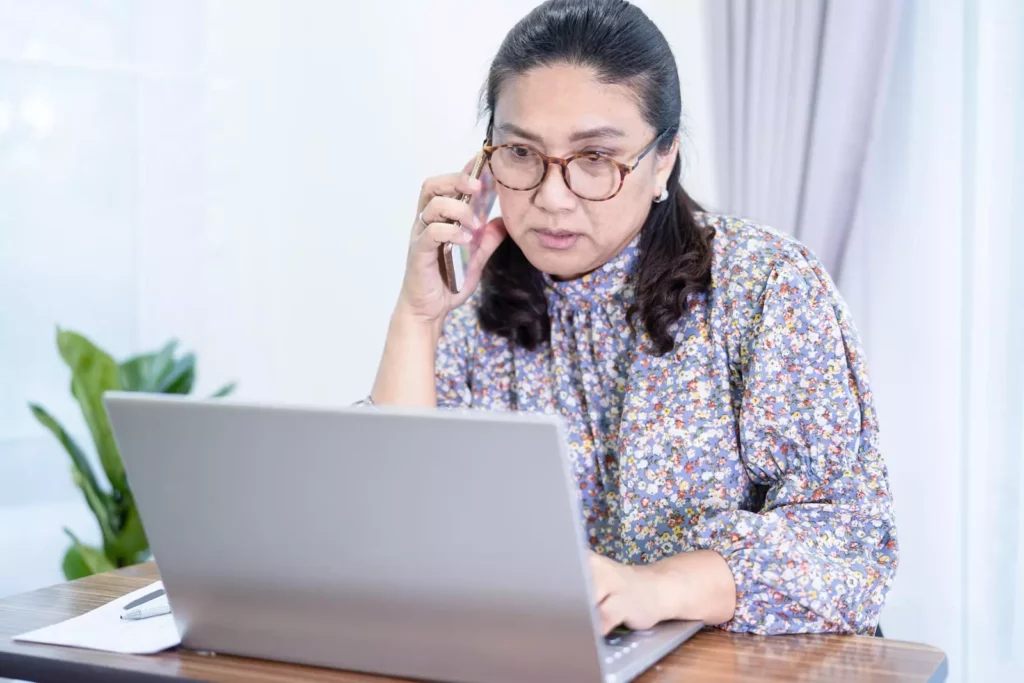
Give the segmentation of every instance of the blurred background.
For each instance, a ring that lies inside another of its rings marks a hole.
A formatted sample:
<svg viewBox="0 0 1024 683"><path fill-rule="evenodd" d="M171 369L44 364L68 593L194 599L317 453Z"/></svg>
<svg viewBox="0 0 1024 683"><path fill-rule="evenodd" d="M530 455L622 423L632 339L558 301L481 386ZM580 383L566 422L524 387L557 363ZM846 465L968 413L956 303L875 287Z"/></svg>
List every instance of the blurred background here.
<svg viewBox="0 0 1024 683"><path fill-rule="evenodd" d="M118 359L161 348L171 338L196 356L195 392L206 393L235 380L237 397L341 406L364 396L370 386L400 279L419 186L427 176L459 170L483 140L476 103L489 61L505 33L536 2L264 0L0 0L0 597L61 581L69 528L84 544L99 544L102 533L73 479L65 449L32 415L27 403L38 402L63 424L100 470L56 344L57 326L79 332ZM998 680L1024 666L1024 8L1020 0L770 0L637 0L670 40L678 63L684 101L684 185L707 209L751 217L798 236L822 257L850 305L865 343L896 505L902 563L881 620L886 636L929 643L947 651L953 680Z"/></svg>

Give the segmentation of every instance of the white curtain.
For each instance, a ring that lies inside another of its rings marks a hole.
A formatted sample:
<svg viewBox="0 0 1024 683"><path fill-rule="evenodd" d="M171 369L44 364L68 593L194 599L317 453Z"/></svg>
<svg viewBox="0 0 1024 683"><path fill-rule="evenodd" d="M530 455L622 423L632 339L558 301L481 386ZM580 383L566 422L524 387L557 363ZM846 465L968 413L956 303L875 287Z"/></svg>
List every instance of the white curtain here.
<svg viewBox="0 0 1024 683"><path fill-rule="evenodd" d="M963 633L965 680L990 681L1024 678L1024 426L1024 211L1024 5L1018 0L983 0L966 4L965 89L964 115L966 176L964 223L965 310L964 353L961 367L965 381L963 472L965 561L964 596L967 630Z"/></svg>
<svg viewBox="0 0 1024 683"><path fill-rule="evenodd" d="M908 1L898 37L876 143L869 160L841 284L865 338L883 430L882 441L892 478L902 561L882 620L887 636L925 642L944 648L950 659L951 681L977 682L1019 680L1024 669L1024 124L1024 5L1017 0Z"/></svg>
<svg viewBox="0 0 1024 683"><path fill-rule="evenodd" d="M869 149L873 141L903 0L771 0L712 0L709 4L711 60L715 85L714 116L720 210L760 221L797 236L812 249L834 276L838 277L852 226Z"/></svg>
<svg viewBox="0 0 1024 683"><path fill-rule="evenodd" d="M902 561L881 620L886 636L941 646L950 659L950 681L1020 680L1024 665L1024 4L1017 0L911 0L901 3L819 1L755 2L710 0L717 139L723 209L765 221L794 234L823 255L852 308L866 346L895 502Z"/></svg>

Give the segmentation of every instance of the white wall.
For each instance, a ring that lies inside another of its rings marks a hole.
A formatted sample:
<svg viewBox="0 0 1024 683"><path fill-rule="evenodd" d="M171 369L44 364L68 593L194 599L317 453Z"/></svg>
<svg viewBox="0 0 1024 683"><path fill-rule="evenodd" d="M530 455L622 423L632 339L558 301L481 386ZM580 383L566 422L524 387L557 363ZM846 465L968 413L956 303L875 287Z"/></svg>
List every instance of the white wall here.
<svg viewBox="0 0 1024 683"><path fill-rule="evenodd" d="M476 102L490 60L506 30L536 3L528 2L479 3L449 0L436 2L372 3L304 2L210 3L206 26L207 188L206 220L195 248L207 257L205 279L190 283L191 295L152 309L143 318L143 339L159 340L174 330L186 329L202 352L203 361L225 375L242 378L241 391L250 396L343 403L362 396L371 384L388 317L400 283L407 237L420 184L428 176L461 169L482 141L482 128L476 125ZM699 193L710 194L706 83L702 56L700 3L645 2L677 47L689 104L694 109L690 175ZM146 266L154 289L175 286L180 272L172 265L162 271L155 262ZM154 246L166 232L159 228L144 233ZM168 320L164 308L177 306L182 313Z"/></svg>
<svg viewBox="0 0 1024 683"><path fill-rule="evenodd" d="M84 429L66 390L67 378L52 345L55 323L80 330L118 356L159 345L173 335L199 354L200 392L237 378L241 397L343 405L363 395L370 386L400 277L419 185L426 176L459 170L483 139L475 109L489 60L507 29L536 3L525 0L483 3L466 0L343 2L332 0L81 0L0 0L0 590L0 596L58 581L65 523L87 540L99 537L70 480L65 455L30 417L24 402L38 399L82 435ZM667 35L678 57L689 136L686 183L699 201L715 204L703 10L700 0L650 0L640 3Z"/></svg>
<svg viewBox="0 0 1024 683"><path fill-rule="evenodd" d="M119 357L140 347L139 310L151 304L141 297L139 251L142 222L162 207L144 201L140 189L158 166L143 155L162 136L145 127L151 109L164 107L161 101L177 102L178 111L198 110L201 8L198 2L152 2L143 7L126 0L75 3L5 0L0 3L0 595L60 580L59 563L67 541L60 528L66 524L88 541L98 540L98 531L70 480L68 457L31 417L25 402L41 401L78 436L86 431L68 391L68 378L54 346L55 324L81 330ZM186 174L173 171L179 159L167 164L170 180L162 194L164 205L176 204ZM172 242L176 234L169 229L165 240ZM170 216L177 227L182 212Z"/></svg>

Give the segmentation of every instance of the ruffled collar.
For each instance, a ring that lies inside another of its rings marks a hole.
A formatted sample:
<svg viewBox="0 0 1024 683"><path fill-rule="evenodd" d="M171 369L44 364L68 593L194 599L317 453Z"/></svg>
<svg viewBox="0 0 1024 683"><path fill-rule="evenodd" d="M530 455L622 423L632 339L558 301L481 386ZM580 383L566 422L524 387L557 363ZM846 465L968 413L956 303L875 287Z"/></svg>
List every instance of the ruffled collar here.
<svg viewBox="0 0 1024 683"><path fill-rule="evenodd" d="M639 254L639 234L613 258L592 272L574 279L559 281L544 273L545 283L552 303L558 302L572 307L581 308L621 301L631 301L635 290L630 278Z"/></svg>

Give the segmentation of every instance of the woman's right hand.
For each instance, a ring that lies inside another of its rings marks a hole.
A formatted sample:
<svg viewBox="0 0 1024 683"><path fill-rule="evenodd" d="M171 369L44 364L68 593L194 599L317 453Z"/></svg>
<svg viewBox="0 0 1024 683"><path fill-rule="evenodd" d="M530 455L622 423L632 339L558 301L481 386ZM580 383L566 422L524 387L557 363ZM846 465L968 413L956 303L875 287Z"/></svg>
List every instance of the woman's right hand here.
<svg viewBox="0 0 1024 683"><path fill-rule="evenodd" d="M452 174L430 178L424 182L420 196L413 225L404 279L398 304L399 312L438 329L449 311L466 301L478 285L486 262L507 235L501 218L496 218L485 225L478 225L471 206L454 198L459 193L476 196L483 188L483 183L467 174ZM442 278L438 261L438 247L447 242L460 246L469 244L471 256L462 290L457 294L451 292Z"/></svg>

